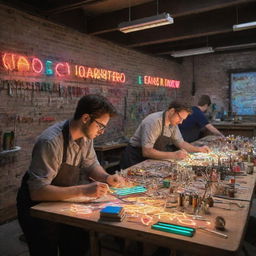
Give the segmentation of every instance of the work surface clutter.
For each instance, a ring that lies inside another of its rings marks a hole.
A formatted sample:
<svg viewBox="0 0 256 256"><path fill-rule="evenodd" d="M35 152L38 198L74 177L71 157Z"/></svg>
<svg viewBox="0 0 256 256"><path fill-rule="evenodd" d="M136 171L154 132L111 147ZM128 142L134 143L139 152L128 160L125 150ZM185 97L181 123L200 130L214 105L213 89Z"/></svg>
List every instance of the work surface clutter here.
<svg viewBox="0 0 256 256"><path fill-rule="evenodd" d="M224 138L220 138L213 136L209 136L196 142L199 145L207 145L213 150L209 153L194 153L184 160L180 161L168 160L147 160L118 173L125 178L125 186L118 188L110 188L109 193L101 198L74 198L70 202L54 203L46 203L33 207L34 217L45 211L59 215L61 221L61 216L67 216L74 221L78 220L93 221L98 232L105 225L116 230L118 235L124 227L135 234L143 232L150 236L164 237L169 239L168 247L172 247L178 241L183 241L196 251L198 245L207 247L220 252L235 252L239 250L250 209L255 182L254 166L256 162L255 155L255 148L256 142L255 138L247 138L231 136ZM177 249L182 249L182 246L178 245Z"/></svg>

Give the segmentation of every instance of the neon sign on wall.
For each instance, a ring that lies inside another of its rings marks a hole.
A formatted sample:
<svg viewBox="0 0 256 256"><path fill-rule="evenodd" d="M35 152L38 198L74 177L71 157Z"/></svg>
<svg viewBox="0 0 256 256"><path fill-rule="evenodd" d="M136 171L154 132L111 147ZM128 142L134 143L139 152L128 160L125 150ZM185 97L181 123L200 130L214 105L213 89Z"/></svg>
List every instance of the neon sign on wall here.
<svg viewBox="0 0 256 256"><path fill-rule="evenodd" d="M2 62L4 69L8 71L15 72L25 73L31 75L39 75L56 76L60 78L68 78L75 77L83 79L91 79L109 82L112 82L124 84L126 81L126 77L125 73L123 73L111 70L94 67L88 67L83 65L71 64L67 62L54 62L50 60L43 61L36 57L30 57L18 54L10 53L2 53ZM159 86L171 88L180 88L180 81L163 78L159 77L147 76L138 76L138 83L142 85Z"/></svg>
<svg viewBox="0 0 256 256"><path fill-rule="evenodd" d="M143 85L159 86L164 87L175 88L179 88L180 86L180 81L176 80L173 80L159 77L149 76L138 76L138 84Z"/></svg>
<svg viewBox="0 0 256 256"><path fill-rule="evenodd" d="M81 65L72 65L67 62L57 62L55 63L49 60L43 61L36 57L29 57L22 55L10 53L4 53L2 56L3 67L8 71L25 72L36 75L42 75L44 74L48 76L52 76L56 75L58 77L63 77L68 78L72 76L85 79L94 79L103 81L121 83L125 83L126 79L126 74L115 71L93 67L89 67Z"/></svg>

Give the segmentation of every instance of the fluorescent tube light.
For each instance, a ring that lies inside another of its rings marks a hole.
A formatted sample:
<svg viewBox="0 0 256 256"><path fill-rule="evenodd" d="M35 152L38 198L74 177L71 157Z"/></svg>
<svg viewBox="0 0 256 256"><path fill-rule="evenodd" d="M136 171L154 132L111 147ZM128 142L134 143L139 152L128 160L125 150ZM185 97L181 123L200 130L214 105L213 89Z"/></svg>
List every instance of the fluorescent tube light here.
<svg viewBox="0 0 256 256"><path fill-rule="evenodd" d="M233 25L233 31L238 31L250 29L256 28L256 21L252 22L244 23Z"/></svg>
<svg viewBox="0 0 256 256"><path fill-rule="evenodd" d="M256 43L247 43L249 44L245 44L231 45L227 46L217 47L214 49L216 52L221 51L228 51L244 49L254 48L256 47Z"/></svg>
<svg viewBox="0 0 256 256"><path fill-rule="evenodd" d="M118 27L121 32L126 33L142 30L143 30L155 27L171 24L174 22L172 17L171 17L169 13L163 13L158 15L134 20L132 21L124 22L120 23Z"/></svg>
<svg viewBox="0 0 256 256"><path fill-rule="evenodd" d="M192 49L177 51L173 51L171 54L171 56L176 58L177 57L182 57L196 55L204 54L209 53L213 53L214 51L212 47L203 47L201 48Z"/></svg>

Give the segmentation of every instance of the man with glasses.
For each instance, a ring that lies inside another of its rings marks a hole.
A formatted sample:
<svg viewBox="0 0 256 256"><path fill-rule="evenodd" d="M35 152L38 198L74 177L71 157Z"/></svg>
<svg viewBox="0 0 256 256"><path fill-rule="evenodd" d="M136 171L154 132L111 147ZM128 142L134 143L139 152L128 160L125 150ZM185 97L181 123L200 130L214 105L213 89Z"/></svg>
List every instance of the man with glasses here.
<svg viewBox="0 0 256 256"><path fill-rule="evenodd" d="M109 175L98 162L93 146L93 139L103 133L111 117L115 115L116 111L111 103L103 97L99 95L88 95L81 98L78 103L76 110L72 119L57 123L45 130L38 138L33 149L30 167L23 178L21 187L18 193L17 199L18 219L23 231L30 250L30 255L35 256L43 256L84 255L88 249L88 245L87 232L82 229L35 218L31 217L29 211L30 207L40 202L47 201L62 201L82 197L97 198L106 194L109 189L108 185L113 186L117 186L123 182L122 178L117 175ZM95 180L95 182L89 183L88 179Z"/></svg>
<svg viewBox="0 0 256 256"><path fill-rule="evenodd" d="M121 168L127 168L142 161L149 158L152 159L173 159L180 160L186 158L188 154L187 152L209 152L210 150L207 146L199 147L194 146L184 141L178 127L188 116L191 112L191 108L184 104L176 101L171 103L166 111L153 113L147 116L141 123L130 140L128 145L122 155L121 164ZM179 150L170 153L169 146L171 144L176 146Z"/></svg>
<svg viewBox="0 0 256 256"><path fill-rule="evenodd" d="M211 134L219 136L224 136L220 131L211 124L209 122L205 114L211 104L211 100L209 96L207 95L203 95L199 98L197 106L193 106L192 109L192 114L188 116L188 118L181 124L179 126L183 139L188 142L192 142L198 140L200 137L202 130L204 129L208 130Z"/></svg>

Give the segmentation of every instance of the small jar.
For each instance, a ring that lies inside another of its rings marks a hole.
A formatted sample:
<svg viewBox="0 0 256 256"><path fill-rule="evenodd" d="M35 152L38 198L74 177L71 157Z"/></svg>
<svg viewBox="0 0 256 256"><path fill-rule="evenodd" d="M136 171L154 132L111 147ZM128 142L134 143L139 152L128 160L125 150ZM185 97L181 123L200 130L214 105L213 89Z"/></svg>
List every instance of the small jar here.
<svg viewBox="0 0 256 256"><path fill-rule="evenodd" d="M228 191L228 196L232 198L236 197L235 196L235 189L233 188L229 188Z"/></svg>
<svg viewBox="0 0 256 256"><path fill-rule="evenodd" d="M254 164L252 163L247 163L247 174L253 174L254 168Z"/></svg>

